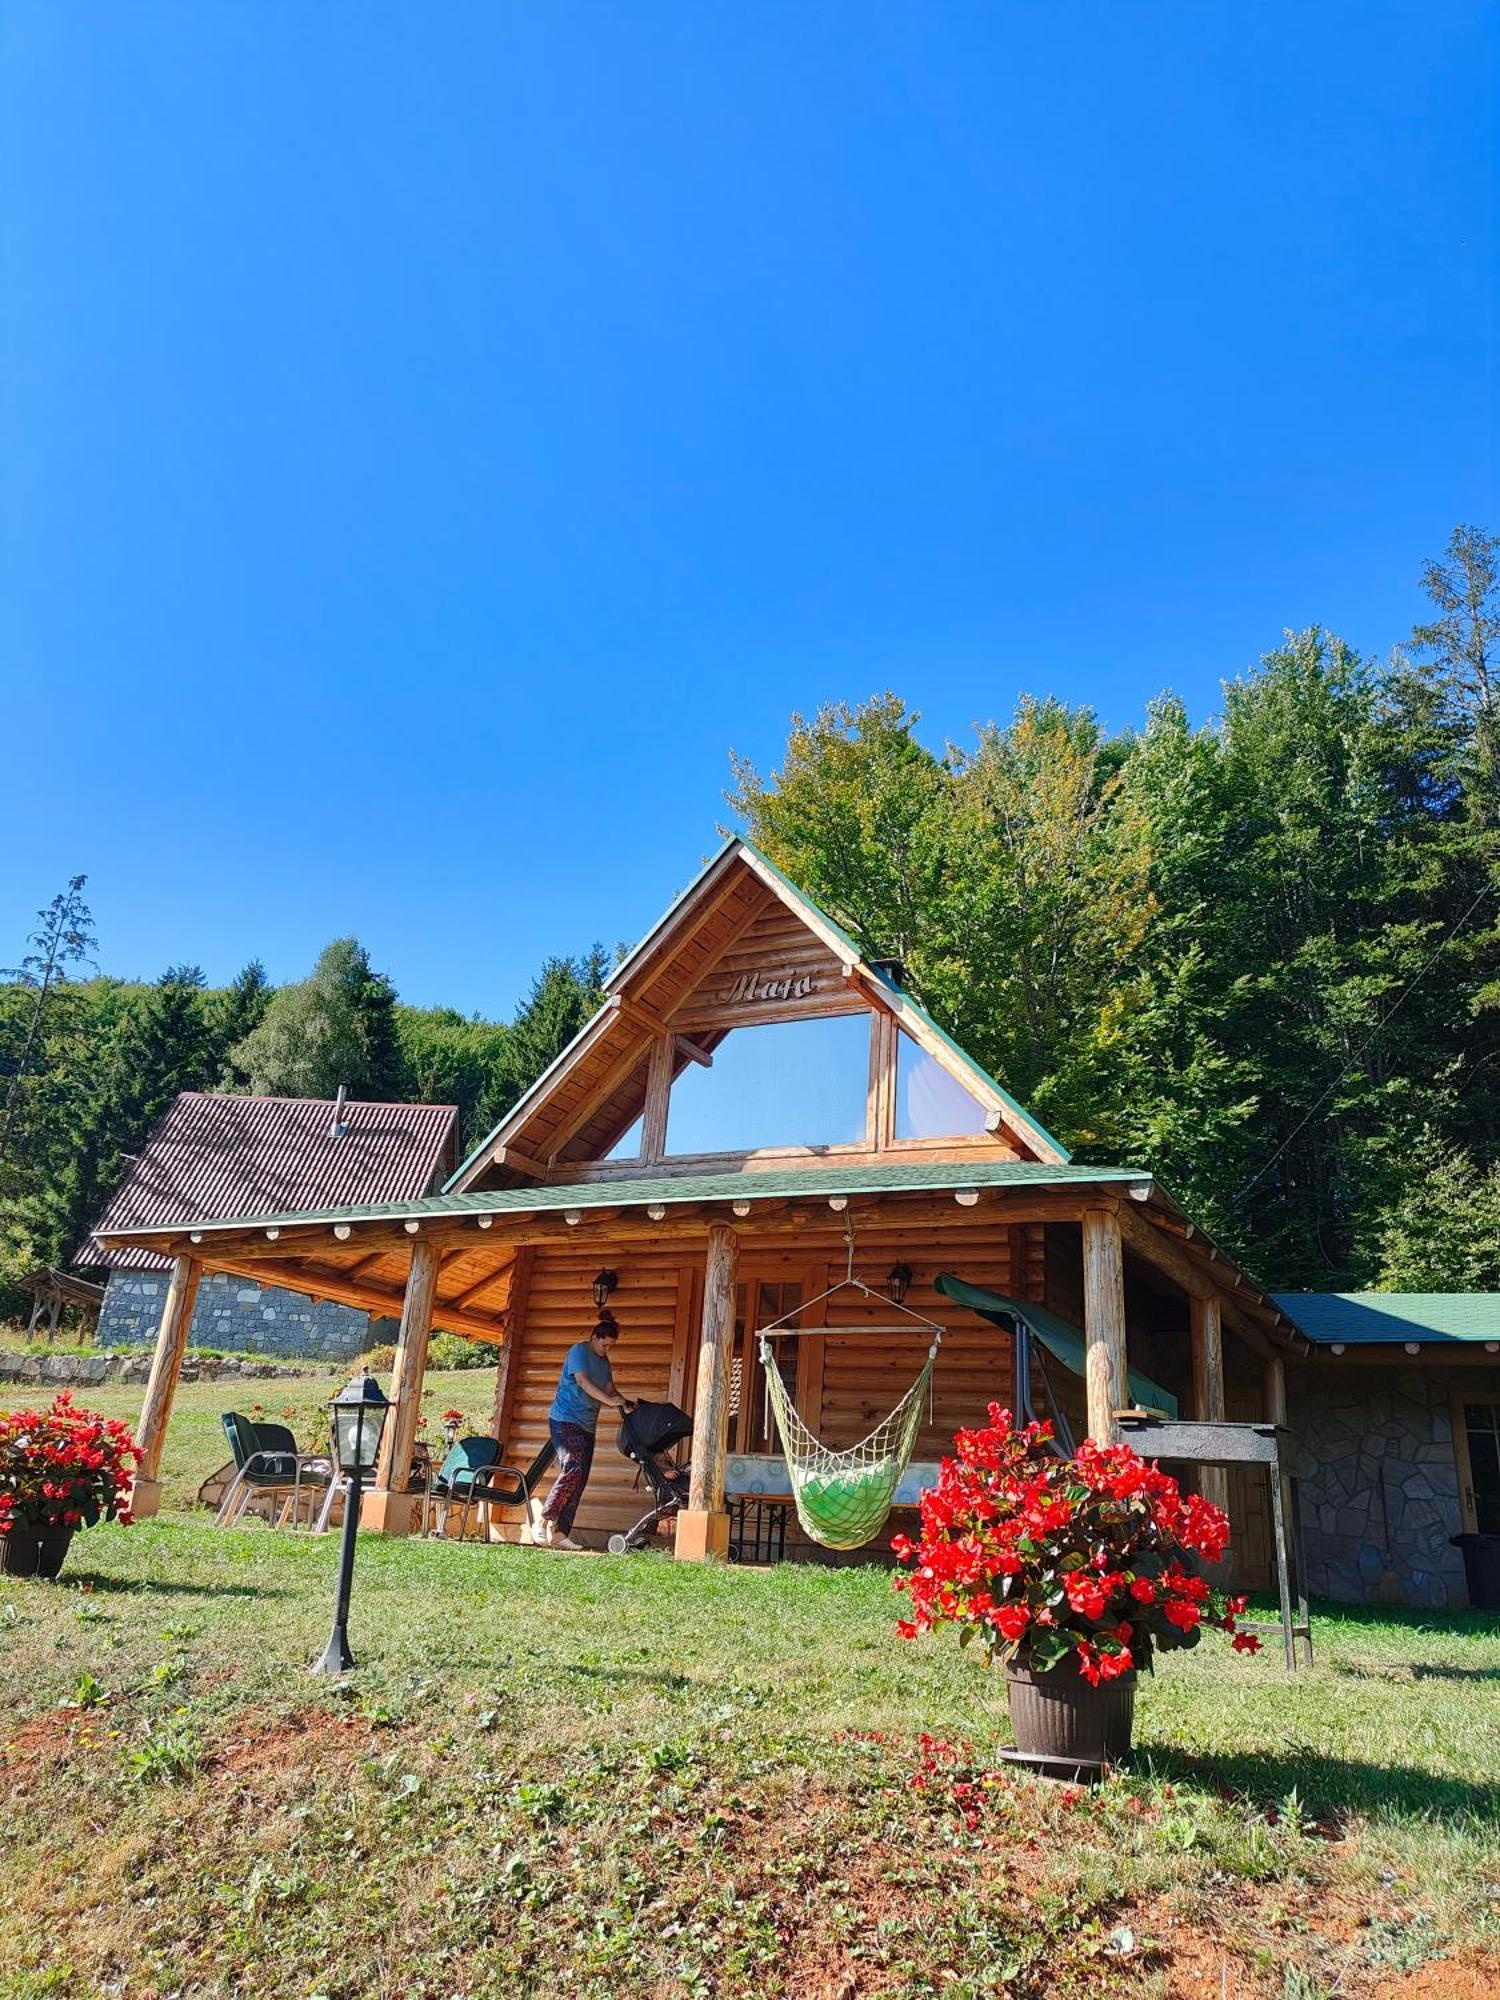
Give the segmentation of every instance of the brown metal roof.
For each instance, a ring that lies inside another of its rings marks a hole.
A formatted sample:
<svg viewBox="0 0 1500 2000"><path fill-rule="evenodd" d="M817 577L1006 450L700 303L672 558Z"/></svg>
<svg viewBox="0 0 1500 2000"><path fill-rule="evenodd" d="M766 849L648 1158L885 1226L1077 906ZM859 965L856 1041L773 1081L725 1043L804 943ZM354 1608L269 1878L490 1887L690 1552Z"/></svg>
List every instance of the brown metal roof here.
<svg viewBox="0 0 1500 2000"><path fill-rule="evenodd" d="M183 1092L164 1113L76 1259L80 1265L122 1269L165 1268L167 1260L148 1250L102 1248L97 1237L110 1230L184 1225L228 1214L257 1218L302 1209L410 1202L425 1196L454 1167L458 1111L452 1106L347 1101L343 1108L344 1136L330 1138L335 1102Z"/></svg>

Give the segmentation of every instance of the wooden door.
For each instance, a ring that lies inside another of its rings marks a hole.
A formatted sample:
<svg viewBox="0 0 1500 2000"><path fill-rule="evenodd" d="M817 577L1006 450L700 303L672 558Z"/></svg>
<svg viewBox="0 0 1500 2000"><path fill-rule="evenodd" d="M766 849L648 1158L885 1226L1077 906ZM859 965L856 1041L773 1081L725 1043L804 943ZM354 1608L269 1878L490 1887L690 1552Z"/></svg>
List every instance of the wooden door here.
<svg viewBox="0 0 1500 2000"><path fill-rule="evenodd" d="M1456 1392L1452 1399L1452 1422L1463 1531L1500 1534L1500 1402Z"/></svg>
<svg viewBox="0 0 1500 2000"><path fill-rule="evenodd" d="M779 1454L782 1448L768 1407L759 1349L758 1330L794 1313L793 1328L800 1323L800 1308L812 1289L804 1276L786 1276L785 1271L759 1272L748 1267L736 1289L735 1329L730 1398L730 1450L738 1454ZM799 1334L772 1335L773 1361L792 1401L800 1410L799 1381L805 1370L802 1350L807 1343Z"/></svg>

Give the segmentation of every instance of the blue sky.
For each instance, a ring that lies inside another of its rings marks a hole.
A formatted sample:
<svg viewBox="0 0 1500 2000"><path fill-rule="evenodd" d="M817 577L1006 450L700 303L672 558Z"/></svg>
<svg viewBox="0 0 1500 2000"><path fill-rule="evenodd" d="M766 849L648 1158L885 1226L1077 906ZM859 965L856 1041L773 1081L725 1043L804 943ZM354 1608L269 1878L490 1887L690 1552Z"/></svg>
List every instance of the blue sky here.
<svg viewBox="0 0 1500 2000"><path fill-rule="evenodd" d="M329 936L353 929L410 1000L507 1011L545 953L638 935L714 844L730 747L773 763L792 710L893 686L921 709L934 744L1009 710L1023 689L1088 702L1121 725L1166 685L1207 716L1219 685L1294 625L1320 620L1381 651L1419 614L1418 565L1465 518L1496 526L1497 97L1500 19L1494 4L1269 6L844 5L198 0L104 8L15 0L0 16L0 673L10 787L0 859L0 962L14 962L29 915L74 869L87 871L107 968L145 976L188 958L219 980L258 954L276 979L299 975Z"/></svg>

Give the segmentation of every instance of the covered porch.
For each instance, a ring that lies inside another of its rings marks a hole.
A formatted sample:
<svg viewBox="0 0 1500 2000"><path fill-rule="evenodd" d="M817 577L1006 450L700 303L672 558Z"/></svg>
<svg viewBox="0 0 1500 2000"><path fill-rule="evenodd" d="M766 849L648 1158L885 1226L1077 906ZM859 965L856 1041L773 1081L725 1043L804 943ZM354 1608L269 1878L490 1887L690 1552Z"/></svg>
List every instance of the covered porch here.
<svg viewBox="0 0 1500 2000"><path fill-rule="evenodd" d="M1046 1307L1082 1337L1083 1375L1049 1364L1046 1381L1077 1435L1113 1437L1118 1413L1133 1405L1126 1369L1148 1376L1195 1418L1285 1421L1284 1360L1305 1345L1290 1321L1195 1230L1151 1177L1125 1169L995 1160L916 1161L595 1181L440 1195L393 1208L332 1210L260 1221L206 1222L190 1229L123 1232L116 1240L168 1254L174 1263L141 1420L137 1514L156 1511L165 1434L200 1273L214 1269L400 1317L389 1420L364 1524L387 1535L413 1532L421 1507L411 1474L430 1335L437 1328L501 1346L489 1421L506 1463L527 1464L546 1440L548 1408L567 1348L593 1324L596 1274L615 1273L616 1376L628 1394L681 1404L694 1417L690 1502L676 1522L676 1553L691 1560L724 1553L729 1542L730 1460L771 1459L780 1448L766 1415L756 1331L787 1316L794 1335L774 1343L774 1363L806 1426L835 1449L857 1443L908 1390L925 1354L924 1340L889 1330L890 1316L848 1293L811 1305L844 1272L852 1233L855 1272L877 1293L902 1266L907 1302L944 1330L914 1458L940 1458L959 1428L981 1421L990 1401L1011 1401L1011 1338L935 1288L944 1271L988 1292ZM597 1546L642 1512L633 1466L615 1450L607 1420L576 1533ZM1244 1580L1258 1582L1267 1562L1266 1505L1251 1476L1202 1470L1203 1490L1231 1505ZM501 1519L500 1535L519 1533L520 1513Z"/></svg>

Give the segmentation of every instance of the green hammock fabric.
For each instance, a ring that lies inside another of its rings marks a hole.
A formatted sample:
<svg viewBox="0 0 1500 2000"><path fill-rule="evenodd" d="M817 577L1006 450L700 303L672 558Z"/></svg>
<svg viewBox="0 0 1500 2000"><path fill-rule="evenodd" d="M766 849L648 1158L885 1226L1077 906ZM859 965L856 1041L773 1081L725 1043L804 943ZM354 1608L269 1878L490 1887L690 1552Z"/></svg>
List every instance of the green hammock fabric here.
<svg viewBox="0 0 1500 2000"><path fill-rule="evenodd" d="M920 1426L937 1347L930 1348L924 1365L906 1396L868 1437L850 1450L838 1452L826 1448L807 1428L789 1398L784 1380L762 1345L763 1374L781 1440L798 1519L809 1537L823 1546L843 1550L861 1547L875 1538L889 1515L894 1493L910 1461Z"/></svg>

